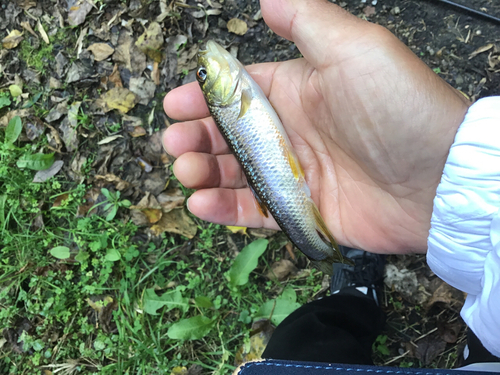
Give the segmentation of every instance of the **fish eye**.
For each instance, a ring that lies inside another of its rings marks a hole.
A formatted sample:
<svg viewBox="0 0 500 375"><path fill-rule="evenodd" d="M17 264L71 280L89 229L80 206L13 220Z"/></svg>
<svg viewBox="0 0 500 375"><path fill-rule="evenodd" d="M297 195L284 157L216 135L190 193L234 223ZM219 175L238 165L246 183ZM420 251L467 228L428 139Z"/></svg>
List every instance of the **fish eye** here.
<svg viewBox="0 0 500 375"><path fill-rule="evenodd" d="M197 79L200 83L206 82L205 81L207 77L207 72L205 68L204 67L200 67L196 73Z"/></svg>

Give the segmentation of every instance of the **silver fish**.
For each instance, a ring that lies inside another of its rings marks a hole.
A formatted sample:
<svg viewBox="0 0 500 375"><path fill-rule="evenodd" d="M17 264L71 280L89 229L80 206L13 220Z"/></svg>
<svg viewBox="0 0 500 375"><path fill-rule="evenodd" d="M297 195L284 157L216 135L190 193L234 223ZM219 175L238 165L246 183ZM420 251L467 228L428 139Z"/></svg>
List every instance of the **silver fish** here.
<svg viewBox="0 0 500 375"><path fill-rule="evenodd" d="M197 78L211 114L233 153L239 162L246 176L262 214L267 217L269 212L296 247L309 257L317 268L328 273L332 274L332 262L351 263L351 261L343 256L311 197L310 191L305 180L304 173L285 130L277 114L258 85L251 77L240 62L229 54L225 49L213 41L209 41L204 50L199 51Z"/></svg>

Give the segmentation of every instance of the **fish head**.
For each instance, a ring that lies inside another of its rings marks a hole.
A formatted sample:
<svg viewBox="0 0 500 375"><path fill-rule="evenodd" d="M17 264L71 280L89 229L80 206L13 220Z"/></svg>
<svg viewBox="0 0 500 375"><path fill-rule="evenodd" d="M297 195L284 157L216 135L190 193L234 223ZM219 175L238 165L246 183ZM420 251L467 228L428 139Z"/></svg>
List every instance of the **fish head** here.
<svg viewBox="0 0 500 375"><path fill-rule="evenodd" d="M239 85L244 67L234 57L221 46L213 41L208 41L205 50L200 50L198 57L198 62L197 79L208 103L215 106L223 106L231 103L239 90Z"/></svg>

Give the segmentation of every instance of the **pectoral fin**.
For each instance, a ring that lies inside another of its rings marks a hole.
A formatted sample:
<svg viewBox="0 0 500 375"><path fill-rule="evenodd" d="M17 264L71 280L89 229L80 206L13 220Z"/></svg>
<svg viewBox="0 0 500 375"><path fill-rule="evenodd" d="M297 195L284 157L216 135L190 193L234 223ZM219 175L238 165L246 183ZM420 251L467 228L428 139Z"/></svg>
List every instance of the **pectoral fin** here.
<svg viewBox="0 0 500 375"><path fill-rule="evenodd" d="M250 90L246 89L242 91L240 112L238 116L238 119L242 118L248 110L251 104L251 97Z"/></svg>
<svg viewBox="0 0 500 375"><path fill-rule="evenodd" d="M256 201L257 205L257 207L261 215L267 218L269 217L269 215L267 207L265 205L261 200L251 185L249 184L250 189Z"/></svg>

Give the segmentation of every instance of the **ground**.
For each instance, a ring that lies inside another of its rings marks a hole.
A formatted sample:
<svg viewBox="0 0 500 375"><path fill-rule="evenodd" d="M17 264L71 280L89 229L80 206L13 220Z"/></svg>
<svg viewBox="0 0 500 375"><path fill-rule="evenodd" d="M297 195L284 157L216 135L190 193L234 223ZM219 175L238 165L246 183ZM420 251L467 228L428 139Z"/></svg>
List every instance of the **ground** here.
<svg viewBox="0 0 500 375"><path fill-rule="evenodd" d="M209 38L224 43L245 64L300 58L297 47L273 34L261 19L257 0L194 1L138 0L53 1L19 0L1 2L0 23L0 178L0 372L7 374L89 374L93 373L168 374L230 373L242 360L256 356L276 324L299 305L328 294L328 279L309 265L307 260L292 248L284 234L272 231L222 227L200 221L185 211L184 200L192 192L180 185L171 172L172 158L162 151L159 133L173 122L162 111L162 99L169 90L194 79L197 47ZM350 0L337 3L357 16L384 25L445 80L473 100L500 93L498 25L431 1L379 0L376 5ZM426 267L424 256L389 256L382 306L387 315L387 328L374 345L374 361L378 364L397 366L457 367L465 342L465 326L458 315L465 296L442 282ZM500 18L500 5L492 0L455 1ZM238 35L228 30L228 22L235 18L245 21L247 29Z"/></svg>

